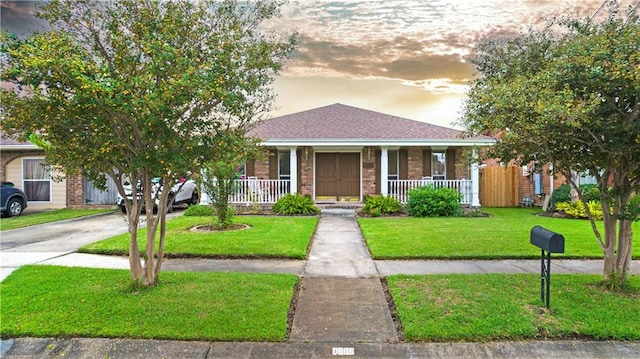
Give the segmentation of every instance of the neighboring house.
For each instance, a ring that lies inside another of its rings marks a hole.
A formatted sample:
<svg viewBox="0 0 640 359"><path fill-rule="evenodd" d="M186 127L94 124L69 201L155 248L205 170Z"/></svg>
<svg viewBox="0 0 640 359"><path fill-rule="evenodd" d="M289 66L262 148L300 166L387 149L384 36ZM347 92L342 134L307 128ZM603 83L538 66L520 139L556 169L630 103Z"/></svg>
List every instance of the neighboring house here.
<svg viewBox="0 0 640 359"><path fill-rule="evenodd" d="M51 169L44 164L44 151L30 142L20 142L7 137L0 132L0 182L12 182L17 187L24 191L28 199L28 210L66 208L98 206L113 206L116 201L116 194L115 187L106 192L95 189L90 181L86 181L80 176L68 176Z"/></svg>
<svg viewBox="0 0 640 359"><path fill-rule="evenodd" d="M247 184L244 188L248 196L236 198L233 202L273 202L287 192L309 195L317 202L362 202L366 195L390 195L405 203L408 190L423 185L433 184L438 187L457 188L463 195L463 204L480 207L478 188L478 166L470 164L466 155L477 146L488 146L494 144L494 140L488 137L463 138L461 131L340 104L335 104L266 120L258 125L247 134L262 139L262 144L268 152L268 158L249 162L244 168Z"/></svg>

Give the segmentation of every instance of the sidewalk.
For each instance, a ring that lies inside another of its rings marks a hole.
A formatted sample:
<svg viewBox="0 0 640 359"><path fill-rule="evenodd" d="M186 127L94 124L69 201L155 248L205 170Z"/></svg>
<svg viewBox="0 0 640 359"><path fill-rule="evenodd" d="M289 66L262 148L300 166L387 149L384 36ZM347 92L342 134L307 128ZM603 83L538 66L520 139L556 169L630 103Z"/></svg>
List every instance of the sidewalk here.
<svg viewBox="0 0 640 359"><path fill-rule="evenodd" d="M0 350L0 358L47 358L52 356L66 358L146 358L150 356L172 358L322 358L345 356L364 358L530 358L534 357L557 358L640 358L640 342L540 341L472 343L400 343L379 277L395 274L462 273L540 273L540 260L466 261L417 260L400 261L373 261L369 253L353 215L353 211L328 210L323 212L315 234L307 261L283 260L205 260L171 259L163 263L163 271L208 271L294 273L301 277L299 296L288 341L284 343L224 343L92 338L61 339L45 338L19 338L3 340ZM20 246L0 253L3 271L28 263L73 266L128 269L128 260L124 257L102 256L77 253L40 251L30 243L27 253ZM552 260L552 273L602 273L602 261ZM640 263L632 263L632 273L640 273Z"/></svg>

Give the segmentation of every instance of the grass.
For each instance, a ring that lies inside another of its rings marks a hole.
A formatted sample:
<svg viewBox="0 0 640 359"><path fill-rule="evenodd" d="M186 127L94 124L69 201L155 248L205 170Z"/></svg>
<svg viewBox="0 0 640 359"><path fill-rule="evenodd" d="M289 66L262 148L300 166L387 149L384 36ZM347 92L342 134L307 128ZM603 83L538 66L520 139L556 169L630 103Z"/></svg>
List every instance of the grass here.
<svg viewBox="0 0 640 359"><path fill-rule="evenodd" d="M139 291L131 291L128 271L48 266L26 266L15 271L0 284L2 295L1 307L2 319L0 326L3 338L28 336L35 337L91 337L195 340L218 341L283 341L286 335L288 311L297 279L296 275L270 274L162 272L160 278L161 282L158 287Z"/></svg>
<svg viewBox="0 0 640 359"><path fill-rule="evenodd" d="M597 285L603 276L591 275L551 275L550 311L546 309L540 298L540 276L528 274L509 275L501 274L479 274L475 275L436 275L416 276L396 275L387 278L404 331L405 341L470 341L550 339L640 340L640 276L632 276L629 281L630 287L624 294L604 290Z"/></svg>
<svg viewBox="0 0 640 359"><path fill-rule="evenodd" d="M520 208L491 208L483 210L491 214L491 217L450 217L428 218L399 217L359 218L358 222L374 259L514 259L539 258L541 250L530 244L530 230L536 224L563 235L565 239L565 254L553 254L553 258L585 258L602 259L603 255L588 221L564 219L536 216L540 211L536 209ZM633 251L634 260L640 258L640 246L634 246ZM640 232L640 222L635 222L633 228L635 233ZM602 231L602 221L599 225Z"/></svg>
<svg viewBox="0 0 640 359"><path fill-rule="evenodd" d="M169 257L245 258L281 258L302 259L306 258L308 245L318 221L318 217L252 216L238 216L234 218L235 222L247 224L250 228L242 230L210 232L194 232L189 229L197 225L210 224L211 218L205 217L189 217L181 216L167 222L167 232L165 244L165 255ZM79 252L120 255L128 255L129 245L129 235L126 233L79 248ZM138 230L139 248L146 248L146 228Z"/></svg>
<svg viewBox="0 0 640 359"><path fill-rule="evenodd" d="M8 230L21 228L51 222L64 220L108 212L113 212L113 209L70 209L67 208L63 209L31 213L27 212L20 216L0 219L0 230Z"/></svg>

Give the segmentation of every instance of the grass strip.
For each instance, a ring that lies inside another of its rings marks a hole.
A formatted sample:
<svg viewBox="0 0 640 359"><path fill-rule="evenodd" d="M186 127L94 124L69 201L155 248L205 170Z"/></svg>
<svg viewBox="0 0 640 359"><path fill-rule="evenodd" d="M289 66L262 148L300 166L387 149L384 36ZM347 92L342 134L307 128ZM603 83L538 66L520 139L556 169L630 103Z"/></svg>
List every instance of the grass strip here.
<svg viewBox="0 0 640 359"><path fill-rule="evenodd" d="M593 259L602 259L603 255L588 221L545 217L539 216L540 210L525 208L488 208L482 210L491 213L491 217L448 217L426 218L398 217L359 218L358 222L374 259L538 259L541 251L530 243L530 231L533 226L540 225L548 229L561 234L565 237L565 254L554 254L554 258ZM640 259L640 246L634 246L633 251L633 259ZM640 222L635 222L632 227L635 233L640 232ZM598 223L602 231L602 222Z"/></svg>
<svg viewBox="0 0 640 359"><path fill-rule="evenodd" d="M72 209L66 208L55 210L31 213L27 212L20 216L0 219L0 230L8 230L15 229L47 223L98 214L115 211L112 209Z"/></svg>
<svg viewBox="0 0 640 359"><path fill-rule="evenodd" d="M163 272L160 277L161 283L155 288L135 291L130 288L129 271L49 266L25 266L15 271L0 284L2 299L1 305L2 319L0 326L3 338L28 336L39 337L103 337L222 341L283 341L286 336L288 311L297 279L296 275L229 273L205 273Z"/></svg>
<svg viewBox="0 0 640 359"><path fill-rule="evenodd" d="M404 330L404 338L408 341L475 341L502 340L553 339L640 340L640 276L632 276L629 281L630 287L624 293L608 291L598 286L603 276L595 275L551 275L550 311L546 309L540 298L540 280L538 275L526 274L479 274L471 275L454 274L415 276L397 275L386 278Z"/></svg>
<svg viewBox="0 0 640 359"><path fill-rule="evenodd" d="M247 224L250 228L241 230L206 232L195 232L191 230L193 226L211 224L211 219L207 217L189 217L181 216L167 222L167 232L165 244L165 256L170 257L244 258L279 258L302 259L306 257L308 245L318 221L318 217L253 216L235 216L235 223ZM78 252L118 255L128 255L129 247L129 235L126 233L81 247ZM143 228L138 231L139 247L145 249L147 228Z"/></svg>

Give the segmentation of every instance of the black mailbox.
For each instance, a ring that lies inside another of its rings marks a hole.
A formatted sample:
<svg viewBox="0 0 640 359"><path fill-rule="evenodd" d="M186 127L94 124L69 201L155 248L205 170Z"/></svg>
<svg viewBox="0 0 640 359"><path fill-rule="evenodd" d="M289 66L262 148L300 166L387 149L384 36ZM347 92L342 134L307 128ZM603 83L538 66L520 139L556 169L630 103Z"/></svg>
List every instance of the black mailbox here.
<svg viewBox="0 0 640 359"><path fill-rule="evenodd" d="M553 232L544 228L540 226L534 226L530 232L530 243L538 247L547 252L552 253L564 253L565 241L563 235Z"/></svg>

